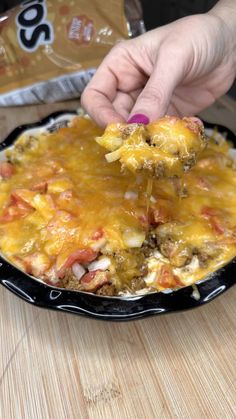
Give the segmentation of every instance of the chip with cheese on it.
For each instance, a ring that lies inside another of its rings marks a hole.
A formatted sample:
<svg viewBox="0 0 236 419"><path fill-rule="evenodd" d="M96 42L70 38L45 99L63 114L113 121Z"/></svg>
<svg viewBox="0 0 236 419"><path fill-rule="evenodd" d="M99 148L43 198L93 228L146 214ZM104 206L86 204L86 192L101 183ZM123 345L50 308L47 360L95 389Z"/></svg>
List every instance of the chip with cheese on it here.
<svg viewBox="0 0 236 419"><path fill-rule="evenodd" d="M105 157L109 163L119 160L123 169L126 168L133 172L143 170L147 171L150 175L158 178L163 177L167 177L180 176L191 168L196 163L197 159L201 152L206 146L206 139L202 122L198 118L192 117L185 117L182 119L171 116L166 116L147 125L136 123L129 124L121 123L108 125L102 137L96 139L97 143L110 151Z"/></svg>

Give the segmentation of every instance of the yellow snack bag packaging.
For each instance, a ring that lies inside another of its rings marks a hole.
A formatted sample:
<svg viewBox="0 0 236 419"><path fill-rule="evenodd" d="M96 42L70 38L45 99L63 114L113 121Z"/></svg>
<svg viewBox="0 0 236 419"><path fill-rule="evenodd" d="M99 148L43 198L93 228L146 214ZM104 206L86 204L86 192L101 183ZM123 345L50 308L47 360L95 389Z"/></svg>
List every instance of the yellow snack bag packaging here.
<svg viewBox="0 0 236 419"><path fill-rule="evenodd" d="M134 22L129 22L126 17L125 10L130 13L130 5L124 4L123 0L109 0L104 4L104 0L26 0L19 6L0 16L0 106L10 106L54 102L79 97L87 83L91 78L99 64L114 44L132 35L132 28L142 32L142 21L137 25L139 18L135 17ZM139 9L135 7L136 14Z"/></svg>

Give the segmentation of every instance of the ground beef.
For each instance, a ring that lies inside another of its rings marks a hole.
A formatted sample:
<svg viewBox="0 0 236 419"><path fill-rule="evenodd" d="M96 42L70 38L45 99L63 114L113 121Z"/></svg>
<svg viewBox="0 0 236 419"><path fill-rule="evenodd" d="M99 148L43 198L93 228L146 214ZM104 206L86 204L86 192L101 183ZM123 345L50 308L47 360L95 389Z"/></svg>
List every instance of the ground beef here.
<svg viewBox="0 0 236 419"><path fill-rule="evenodd" d="M171 178L171 180L175 190L177 196L179 196L181 198L185 198L189 196L188 191L186 186L183 182L183 179L179 178L175 176Z"/></svg>
<svg viewBox="0 0 236 419"><path fill-rule="evenodd" d="M180 158L181 162L184 164L184 171L188 171L190 168L196 164L196 157L195 153L193 153L188 156L189 157L185 157L181 159Z"/></svg>
<svg viewBox="0 0 236 419"><path fill-rule="evenodd" d="M186 185L183 185L182 189L180 189L179 193L179 197L182 198L187 198L189 195Z"/></svg>
<svg viewBox="0 0 236 419"><path fill-rule="evenodd" d="M96 291L97 296L98 295L107 296L113 296L117 295L117 291L116 287L112 284L106 284L104 285Z"/></svg>
<svg viewBox="0 0 236 419"><path fill-rule="evenodd" d="M159 248L159 249L163 256L169 258L172 253L176 250L176 242L171 237L167 237L160 243Z"/></svg>
<svg viewBox="0 0 236 419"><path fill-rule="evenodd" d="M143 278L144 277L136 277L138 278L133 278L131 281L130 287L133 292L140 290L146 287L146 284Z"/></svg>
<svg viewBox="0 0 236 419"><path fill-rule="evenodd" d="M129 125L121 128L122 139L125 140L132 135L135 130L137 126L135 128L133 125Z"/></svg>
<svg viewBox="0 0 236 419"><path fill-rule="evenodd" d="M34 149L38 144L39 140L38 138L33 136L30 136L22 140L18 143L16 143L14 147L10 152L8 158L11 163L15 164L20 162L22 158L22 154L26 151L32 149Z"/></svg>
<svg viewBox="0 0 236 419"><path fill-rule="evenodd" d="M159 249L163 256L164 256L169 259L171 265L180 268L187 265L191 261L192 257L192 249L186 245L184 246L180 246L180 244L171 237L165 237L161 242L159 246Z"/></svg>
<svg viewBox="0 0 236 419"><path fill-rule="evenodd" d="M149 257L150 255L153 251L158 249L159 243L158 238L155 232L154 231L150 231L143 244L142 248L142 253L143 253L145 257Z"/></svg>
<svg viewBox="0 0 236 419"><path fill-rule="evenodd" d="M209 262L210 256L207 252L196 248L193 251L193 255L196 255L199 261L199 263L200 267L205 268L207 267Z"/></svg>
<svg viewBox="0 0 236 419"><path fill-rule="evenodd" d="M68 289L77 290L81 289L80 281L76 278L73 274L71 270L68 270L65 275L64 278L60 279L60 281L58 285L59 287Z"/></svg>
<svg viewBox="0 0 236 419"><path fill-rule="evenodd" d="M161 161L157 163L154 162L147 159L148 160L144 161L143 166L138 169L141 170L146 170L148 173L156 178L162 178L165 176L165 172L166 168L165 167L165 163Z"/></svg>
<svg viewBox="0 0 236 419"><path fill-rule="evenodd" d="M178 249L172 254L171 255L169 259L170 263L175 267L180 268L185 266L189 264L192 258L192 252L191 248L187 247L186 247L182 249Z"/></svg>

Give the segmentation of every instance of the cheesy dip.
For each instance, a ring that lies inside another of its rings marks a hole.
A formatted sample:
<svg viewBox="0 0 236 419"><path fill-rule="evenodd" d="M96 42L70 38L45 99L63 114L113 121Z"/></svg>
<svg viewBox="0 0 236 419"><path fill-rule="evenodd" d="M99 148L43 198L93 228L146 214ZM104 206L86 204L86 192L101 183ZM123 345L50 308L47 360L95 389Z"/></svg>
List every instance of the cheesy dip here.
<svg viewBox="0 0 236 419"><path fill-rule="evenodd" d="M13 148L6 152L7 161L0 163L0 247L2 255L18 268L50 285L105 295L116 295L141 293L174 289L194 284L230 261L236 254L236 176L235 165L230 153L231 145L218 134L206 141L201 133L188 125L186 130L186 122L175 119L174 128L172 119L161 120L162 124L173 124L167 130L173 146L175 138L181 138L187 145L191 144L195 164L190 171L180 170L181 177L175 172L167 172L150 180L150 170L130 171L124 163L122 172L119 160L108 164L105 158L105 150L94 139L103 138L101 129L85 117L76 117L68 128L60 128L57 132L37 135L24 134L16 142ZM158 133L160 122L146 127L152 138ZM128 129L133 132L144 128L133 123ZM119 126L113 127L119 133Z"/></svg>

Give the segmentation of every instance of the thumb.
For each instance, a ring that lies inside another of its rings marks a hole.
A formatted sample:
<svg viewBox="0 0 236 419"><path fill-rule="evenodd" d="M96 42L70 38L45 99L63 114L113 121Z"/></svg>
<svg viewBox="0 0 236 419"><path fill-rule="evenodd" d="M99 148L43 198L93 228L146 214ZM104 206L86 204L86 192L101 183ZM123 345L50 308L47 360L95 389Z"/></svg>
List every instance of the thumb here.
<svg viewBox="0 0 236 419"><path fill-rule="evenodd" d="M181 58L176 54L168 54L168 48L165 47L164 51L160 50L157 60L154 66L153 71L145 87L138 97L135 104L130 113L129 120L138 114L144 114L152 121L165 115L169 106L173 92L183 78L184 76L185 68L183 54L181 54Z"/></svg>

